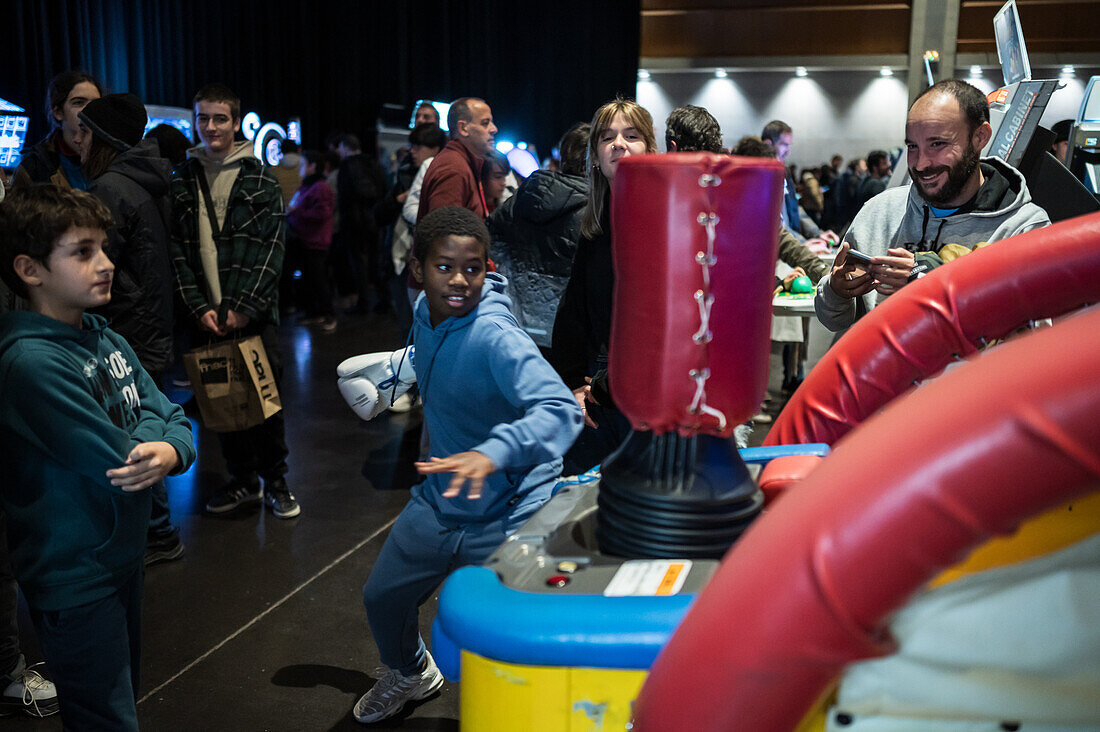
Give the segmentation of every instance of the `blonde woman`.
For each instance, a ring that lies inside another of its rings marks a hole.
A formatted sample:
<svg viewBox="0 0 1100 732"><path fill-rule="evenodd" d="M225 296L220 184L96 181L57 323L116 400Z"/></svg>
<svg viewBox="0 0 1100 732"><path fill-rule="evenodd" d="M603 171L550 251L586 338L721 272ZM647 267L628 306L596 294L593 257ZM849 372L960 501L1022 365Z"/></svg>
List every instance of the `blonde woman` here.
<svg viewBox="0 0 1100 732"><path fill-rule="evenodd" d="M582 217L581 234L570 277L555 319L552 343L552 362L566 384L573 392L585 414L586 428L565 459L564 474L583 472L598 463L619 446L629 433L629 423L613 404L608 388L607 372L614 274L612 269L610 213L611 187L619 162L626 156L658 152L652 117L648 111L634 102L619 98L599 108L593 117L587 151L588 200Z"/></svg>

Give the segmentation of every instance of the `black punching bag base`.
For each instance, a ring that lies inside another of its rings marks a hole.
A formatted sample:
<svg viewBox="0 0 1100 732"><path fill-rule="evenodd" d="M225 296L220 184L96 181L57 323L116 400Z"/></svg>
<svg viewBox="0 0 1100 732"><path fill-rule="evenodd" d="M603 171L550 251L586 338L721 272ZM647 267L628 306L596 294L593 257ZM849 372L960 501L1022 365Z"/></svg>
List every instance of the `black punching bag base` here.
<svg viewBox="0 0 1100 732"><path fill-rule="evenodd" d="M647 431L633 431L621 447L604 462L599 490L596 535L602 553L633 558L721 558L762 509L763 497L740 456L733 440L706 435L685 437L675 433L656 435Z"/></svg>

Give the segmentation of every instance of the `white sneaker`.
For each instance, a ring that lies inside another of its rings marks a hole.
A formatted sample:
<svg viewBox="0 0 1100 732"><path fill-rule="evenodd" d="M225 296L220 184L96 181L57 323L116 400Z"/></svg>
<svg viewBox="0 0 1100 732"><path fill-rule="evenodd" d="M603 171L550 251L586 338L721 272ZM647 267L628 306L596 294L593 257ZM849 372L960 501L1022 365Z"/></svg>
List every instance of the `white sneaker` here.
<svg viewBox="0 0 1100 732"><path fill-rule="evenodd" d="M33 667L24 667L6 686L0 694L0 716L6 716L19 712L29 716L42 718L57 713L59 709L56 688L54 684L45 678ZM13 677L0 677L5 681Z"/></svg>
<svg viewBox="0 0 1100 732"><path fill-rule="evenodd" d="M359 699L354 708L353 713L357 721L363 723L371 723L396 715L408 701L424 699L437 691L444 684L444 678L428 652L426 668L419 673L405 677L393 669L389 669L374 685L371 689Z"/></svg>

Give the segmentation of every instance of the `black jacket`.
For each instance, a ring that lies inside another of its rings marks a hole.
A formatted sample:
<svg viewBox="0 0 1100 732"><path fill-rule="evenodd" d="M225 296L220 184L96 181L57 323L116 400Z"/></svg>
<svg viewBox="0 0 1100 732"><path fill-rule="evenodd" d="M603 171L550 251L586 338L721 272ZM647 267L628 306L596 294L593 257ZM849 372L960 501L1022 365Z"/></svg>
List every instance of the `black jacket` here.
<svg viewBox="0 0 1100 732"><path fill-rule="evenodd" d="M592 239L581 236L574 258L569 279L554 322L551 361L566 385L572 390L584 385L586 376L593 376L593 395L600 404L610 405L610 397L607 379L608 358L612 313L614 277L612 262L610 214L610 201L607 201L601 223L602 233Z"/></svg>
<svg viewBox="0 0 1100 732"><path fill-rule="evenodd" d="M108 254L115 266L111 303L95 310L111 320L111 328L126 338L148 372L161 372L170 364L172 353L172 302L174 282L168 250L170 163L161 156L156 140L148 139L118 155L106 172L92 182L89 191L106 204L114 220L114 227L108 234Z"/></svg>
<svg viewBox="0 0 1100 732"><path fill-rule="evenodd" d="M513 303L513 314L539 347L549 348L556 313L568 281L580 233L581 216L587 199L588 182L582 177L541 170L535 172L522 183L514 195L502 203L487 221L492 240L490 254L499 272L508 278L506 293Z"/></svg>

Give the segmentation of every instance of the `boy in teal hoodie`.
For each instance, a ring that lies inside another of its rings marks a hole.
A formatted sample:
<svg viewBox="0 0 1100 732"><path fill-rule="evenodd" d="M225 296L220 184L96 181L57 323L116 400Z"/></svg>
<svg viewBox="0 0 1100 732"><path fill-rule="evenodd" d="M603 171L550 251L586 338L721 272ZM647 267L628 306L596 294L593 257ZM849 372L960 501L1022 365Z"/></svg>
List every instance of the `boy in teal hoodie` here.
<svg viewBox="0 0 1100 732"><path fill-rule="evenodd" d="M104 252L111 215L93 195L39 185L13 192L0 206L0 276L9 287L30 302L30 311L10 312L0 317L0 471L6 477L0 487L0 502L6 512L12 563L57 689L65 729L138 729L134 693L138 685L143 556L152 500L147 489L167 475L184 471L196 457L184 412L161 394L125 340L106 327L106 319L83 311L109 302L114 267Z"/></svg>
<svg viewBox="0 0 1100 732"><path fill-rule="evenodd" d="M364 602L371 628L387 671L357 703L353 713L358 721L368 723L396 715L407 701L426 698L440 688L444 680L418 632L418 609L452 570L481 562L549 499L562 467L561 458L581 432L583 417L576 400L512 315L503 277L486 271L490 235L482 219L465 208L445 207L428 214L417 225L411 266L424 291L414 305L415 370L431 444L431 460L416 465L425 480L412 489L412 496L390 532L364 588Z"/></svg>

